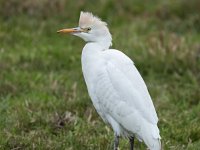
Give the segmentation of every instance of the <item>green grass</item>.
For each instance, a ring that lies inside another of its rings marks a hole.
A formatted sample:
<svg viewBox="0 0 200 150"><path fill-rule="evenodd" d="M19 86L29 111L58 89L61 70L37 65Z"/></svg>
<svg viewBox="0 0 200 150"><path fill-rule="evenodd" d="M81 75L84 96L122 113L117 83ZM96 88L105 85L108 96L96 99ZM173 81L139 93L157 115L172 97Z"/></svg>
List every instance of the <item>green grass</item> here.
<svg viewBox="0 0 200 150"><path fill-rule="evenodd" d="M162 138L163 148L173 150L198 150L200 146L200 42L200 6L198 1L166 1L137 1L115 2L111 0L107 1L102 0L95 4L91 1L70 2L61 1L63 5L59 9L48 7L43 10L41 6L47 3L42 3L40 7L33 7L33 14L28 11L31 7L26 10L24 5L17 5L19 10L12 6L15 1L9 5L5 1L1 1L1 5L0 30L0 143L0 149L44 149L91 150L97 149L106 150L112 149L113 134L112 129L105 125L95 111L88 95L82 75L80 57L81 59L81 52L84 42L76 37L59 35L55 33L59 28L77 26L80 9L91 11L108 22L110 30L113 35L113 48L119 49L133 59L138 69L142 75L147 85L150 92L159 117L159 126ZM129 144L127 140L120 140L120 149L128 149ZM136 141L136 149L145 149L145 145ZM101 5L98 10L96 9L97 5Z"/></svg>

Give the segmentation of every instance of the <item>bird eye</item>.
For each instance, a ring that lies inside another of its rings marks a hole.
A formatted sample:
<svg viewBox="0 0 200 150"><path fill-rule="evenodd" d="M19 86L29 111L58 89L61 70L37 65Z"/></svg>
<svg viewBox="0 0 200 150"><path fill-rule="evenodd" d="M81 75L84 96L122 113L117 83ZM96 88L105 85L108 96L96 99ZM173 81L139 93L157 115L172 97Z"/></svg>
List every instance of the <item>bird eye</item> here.
<svg viewBox="0 0 200 150"><path fill-rule="evenodd" d="M89 27L88 26L87 31L90 31L92 29Z"/></svg>

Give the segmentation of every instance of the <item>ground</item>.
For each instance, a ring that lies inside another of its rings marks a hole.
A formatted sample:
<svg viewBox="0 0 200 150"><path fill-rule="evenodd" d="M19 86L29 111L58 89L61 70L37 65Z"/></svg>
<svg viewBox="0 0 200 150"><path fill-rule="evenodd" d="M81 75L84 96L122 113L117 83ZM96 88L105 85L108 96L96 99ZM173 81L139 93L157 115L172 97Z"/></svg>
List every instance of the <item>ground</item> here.
<svg viewBox="0 0 200 150"><path fill-rule="evenodd" d="M12 0L8 1L0 0L0 7L0 115L0 149L39 149L43 150L47 149L86 150L108 150L112 149L113 135L112 129L104 124L96 112L87 93L81 69L81 53L84 43L81 39L68 35L58 35L56 31L64 27L73 27L78 25L79 14L81 10L85 10L90 11L97 15L107 22L113 37L113 48L119 49L132 59L143 77L146 83L156 108L159 119L158 124L162 138L162 144L164 149L177 150L198 150L200 146L200 46L200 5L199 1L195 0L160 1L157 0L153 2L145 0L139 1L106 1L102 0L98 2L88 1L74 1L68 2L55 0L50 2L45 0L39 1L35 1L29 0L25 2L21 0L17 1ZM129 145L128 140L124 139L120 141L120 149L128 149ZM145 149L145 145L137 141L135 146L136 150Z"/></svg>

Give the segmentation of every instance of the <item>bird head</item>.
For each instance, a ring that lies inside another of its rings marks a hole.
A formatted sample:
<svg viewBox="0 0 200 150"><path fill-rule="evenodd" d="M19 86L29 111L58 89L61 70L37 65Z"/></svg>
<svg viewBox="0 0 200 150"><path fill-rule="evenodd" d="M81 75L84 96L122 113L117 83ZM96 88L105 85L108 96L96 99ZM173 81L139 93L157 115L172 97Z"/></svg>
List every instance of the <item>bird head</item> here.
<svg viewBox="0 0 200 150"><path fill-rule="evenodd" d="M89 42L95 42L101 45L106 48L109 48L112 44L112 39L111 35L107 26L107 23L102 21L101 19L96 16L95 17L92 13L86 12L81 12L80 15L79 22L79 26L74 28L72 28L62 29L56 32L61 33L69 33L73 35L77 36L83 39L84 41Z"/></svg>

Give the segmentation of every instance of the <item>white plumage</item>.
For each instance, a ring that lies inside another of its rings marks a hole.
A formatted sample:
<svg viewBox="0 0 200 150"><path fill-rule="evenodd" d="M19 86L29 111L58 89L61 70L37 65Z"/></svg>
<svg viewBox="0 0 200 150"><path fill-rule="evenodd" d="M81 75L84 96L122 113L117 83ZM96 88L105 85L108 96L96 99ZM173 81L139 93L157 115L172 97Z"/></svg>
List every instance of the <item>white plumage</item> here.
<svg viewBox="0 0 200 150"><path fill-rule="evenodd" d="M94 16L90 13L81 12L78 28L64 29L57 32L64 33L71 33L84 39L87 43L83 49L82 54L82 68L84 77L90 97L91 97L93 104L99 114L104 121L112 126L116 137L121 136L129 138L134 137L138 138L140 141L144 141L147 146L150 150L161 150L161 147L159 131L157 124L158 120L156 112L147 88L142 78L131 59L121 52L114 49L109 49L112 40L111 35L104 21L103 23L99 18ZM118 140L115 144L116 149L118 146Z"/></svg>

